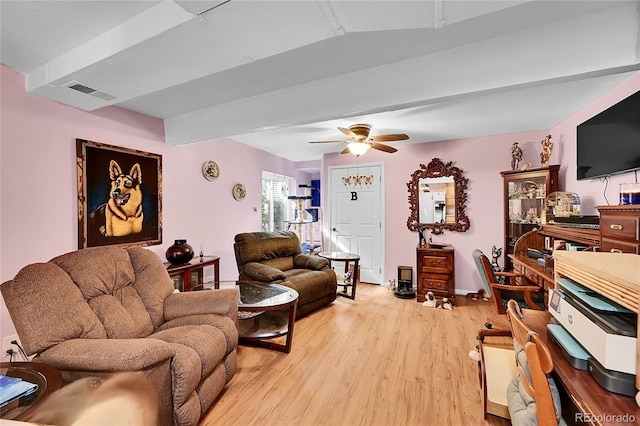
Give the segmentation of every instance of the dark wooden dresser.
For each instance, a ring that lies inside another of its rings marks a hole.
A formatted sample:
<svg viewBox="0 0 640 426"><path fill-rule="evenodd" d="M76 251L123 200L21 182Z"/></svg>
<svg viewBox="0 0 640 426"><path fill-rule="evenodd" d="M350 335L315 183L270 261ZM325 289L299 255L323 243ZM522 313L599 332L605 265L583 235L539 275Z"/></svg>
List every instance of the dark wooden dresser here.
<svg viewBox="0 0 640 426"><path fill-rule="evenodd" d="M453 247L447 245L443 247L434 247L428 245L424 247L417 247L416 251L417 255L417 302L424 302L426 293L431 291L439 298L448 297L450 298L454 296L455 284L454 251Z"/></svg>
<svg viewBox="0 0 640 426"><path fill-rule="evenodd" d="M612 252L640 254L640 205L631 205L597 206L600 216L600 232L601 244L600 251L605 252Z"/></svg>

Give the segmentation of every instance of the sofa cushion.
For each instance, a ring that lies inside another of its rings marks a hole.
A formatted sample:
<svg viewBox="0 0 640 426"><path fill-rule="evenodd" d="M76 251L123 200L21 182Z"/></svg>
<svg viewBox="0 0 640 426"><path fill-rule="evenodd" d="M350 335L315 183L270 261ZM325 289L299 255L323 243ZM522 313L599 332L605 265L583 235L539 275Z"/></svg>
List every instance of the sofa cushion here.
<svg viewBox="0 0 640 426"><path fill-rule="evenodd" d="M118 290L128 285L132 285L135 279L134 270L127 250L123 248L109 247L95 247L75 251L53 258L50 262L56 264L68 274L87 300L105 294L113 294Z"/></svg>
<svg viewBox="0 0 640 426"><path fill-rule="evenodd" d="M130 287L126 287L111 295L102 295L91 299L88 303L103 324L108 337L117 339L146 337L153 332L153 326L149 315L146 310L142 300L134 288Z"/></svg>
<svg viewBox="0 0 640 426"><path fill-rule="evenodd" d="M129 248L128 252L136 277L133 286L140 296L150 316L154 329L158 328L166 319L164 317L164 300L174 292L173 283L166 270L166 268L159 257L154 253L144 248L136 247L134 248Z"/></svg>
<svg viewBox="0 0 640 426"><path fill-rule="evenodd" d="M20 336L25 350L29 355L43 351L63 341L78 338L92 338L99 339L107 337L105 330L99 319L87 304L81 292L73 283L67 273L52 263L36 263L24 267L12 280L5 283L0 287L9 312L19 312L20 315L11 315L16 330Z"/></svg>
<svg viewBox="0 0 640 426"><path fill-rule="evenodd" d="M266 260L262 262L262 264L281 271L287 271L294 268L293 256L289 256L285 257Z"/></svg>
<svg viewBox="0 0 640 426"><path fill-rule="evenodd" d="M337 287L335 278L335 274L333 270L327 269L320 271L312 271L304 269L293 269L285 272L288 274L286 280L281 283L295 290L299 293L298 305L304 305L304 304L324 297L329 294L335 294Z"/></svg>
<svg viewBox="0 0 640 426"><path fill-rule="evenodd" d="M283 257L292 256L301 253L301 248L299 240L296 234L290 231L279 231L277 232L264 232L242 233L235 236L235 241L234 248L239 269L243 265L249 262L262 262L266 260L275 259Z"/></svg>

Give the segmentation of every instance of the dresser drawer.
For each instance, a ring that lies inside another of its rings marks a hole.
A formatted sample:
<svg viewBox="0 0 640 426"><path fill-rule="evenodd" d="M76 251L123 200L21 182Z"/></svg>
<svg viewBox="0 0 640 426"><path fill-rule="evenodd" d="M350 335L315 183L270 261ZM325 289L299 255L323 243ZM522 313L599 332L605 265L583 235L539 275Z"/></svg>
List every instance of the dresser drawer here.
<svg viewBox="0 0 640 426"><path fill-rule="evenodd" d="M434 290L447 291L447 285L448 277L446 276L439 277L435 276L430 277L423 277L421 283L421 292L434 291Z"/></svg>
<svg viewBox="0 0 640 426"><path fill-rule="evenodd" d="M441 254L431 254L423 253L421 260L421 269L423 272L446 273L452 269L451 261L449 256Z"/></svg>
<svg viewBox="0 0 640 426"><path fill-rule="evenodd" d="M601 234L603 239L607 238L632 240L640 242L640 225L639 227L640 218L636 217L626 217L620 216L614 217L605 215L600 218L600 226ZM605 252L609 250L601 250Z"/></svg>
<svg viewBox="0 0 640 426"><path fill-rule="evenodd" d="M601 252L616 252L627 253L640 254L640 243L636 243L611 239L603 237L601 243Z"/></svg>
<svg viewBox="0 0 640 426"><path fill-rule="evenodd" d="M525 267L523 273L524 276L534 284L538 285L542 285L539 281L540 277L541 278L537 272Z"/></svg>

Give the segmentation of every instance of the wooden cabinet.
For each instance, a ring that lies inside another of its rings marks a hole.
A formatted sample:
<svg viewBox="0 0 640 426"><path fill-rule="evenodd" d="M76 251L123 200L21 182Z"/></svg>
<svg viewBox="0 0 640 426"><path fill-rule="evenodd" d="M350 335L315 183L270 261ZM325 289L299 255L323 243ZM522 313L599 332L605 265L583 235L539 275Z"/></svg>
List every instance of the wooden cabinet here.
<svg viewBox="0 0 640 426"><path fill-rule="evenodd" d="M190 291L193 285L204 283L204 267L214 267L214 285L216 289L219 288L219 257L215 256L205 256L202 261L197 257L192 260L188 263L180 265L173 265L169 263L164 263L167 271L172 279L175 288L180 291Z"/></svg>
<svg viewBox="0 0 640 426"><path fill-rule="evenodd" d="M436 297L453 297L455 288L454 249L450 246L445 246L441 248L427 246L425 247L417 247L417 302L424 302L426 293L432 291Z"/></svg>
<svg viewBox="0 0 640 426"><path fill-rule="evenodd" d="M549 194L558 190L558 176L559 164L546 167L535 168L524 171L514 170L501 172L503 179L504 217L504 244L503 248L505 270L511 270L512 266L508 256L513 253L515 242L524 234L540 226L545 208L545 199Z"/></svg>
<svg viewBox="0 0 640 426"><path fill-rule="evenodd" d="M611 252L640 254L640 205L634 205L606 206L597 206L600 216L600 228L601 252Z"/></svg>

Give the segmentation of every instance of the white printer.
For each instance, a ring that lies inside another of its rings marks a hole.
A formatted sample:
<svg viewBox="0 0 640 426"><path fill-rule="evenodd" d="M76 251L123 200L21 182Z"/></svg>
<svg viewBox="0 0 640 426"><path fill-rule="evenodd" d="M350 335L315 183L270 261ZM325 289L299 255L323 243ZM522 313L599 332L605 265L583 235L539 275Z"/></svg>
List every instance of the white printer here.
<svg viewBox="0 0 640 426"><path fill-rule="evenodd" d="M635 384L636 364L636 336L637 314L572 280L565 278L561 278L556 281L557 288L549 290L549 311L555 320L553 324L548 325L548 335L560 348L567 361L575 367L589 371L600 385L610 391L631 396L636 394Z"/></svg>

